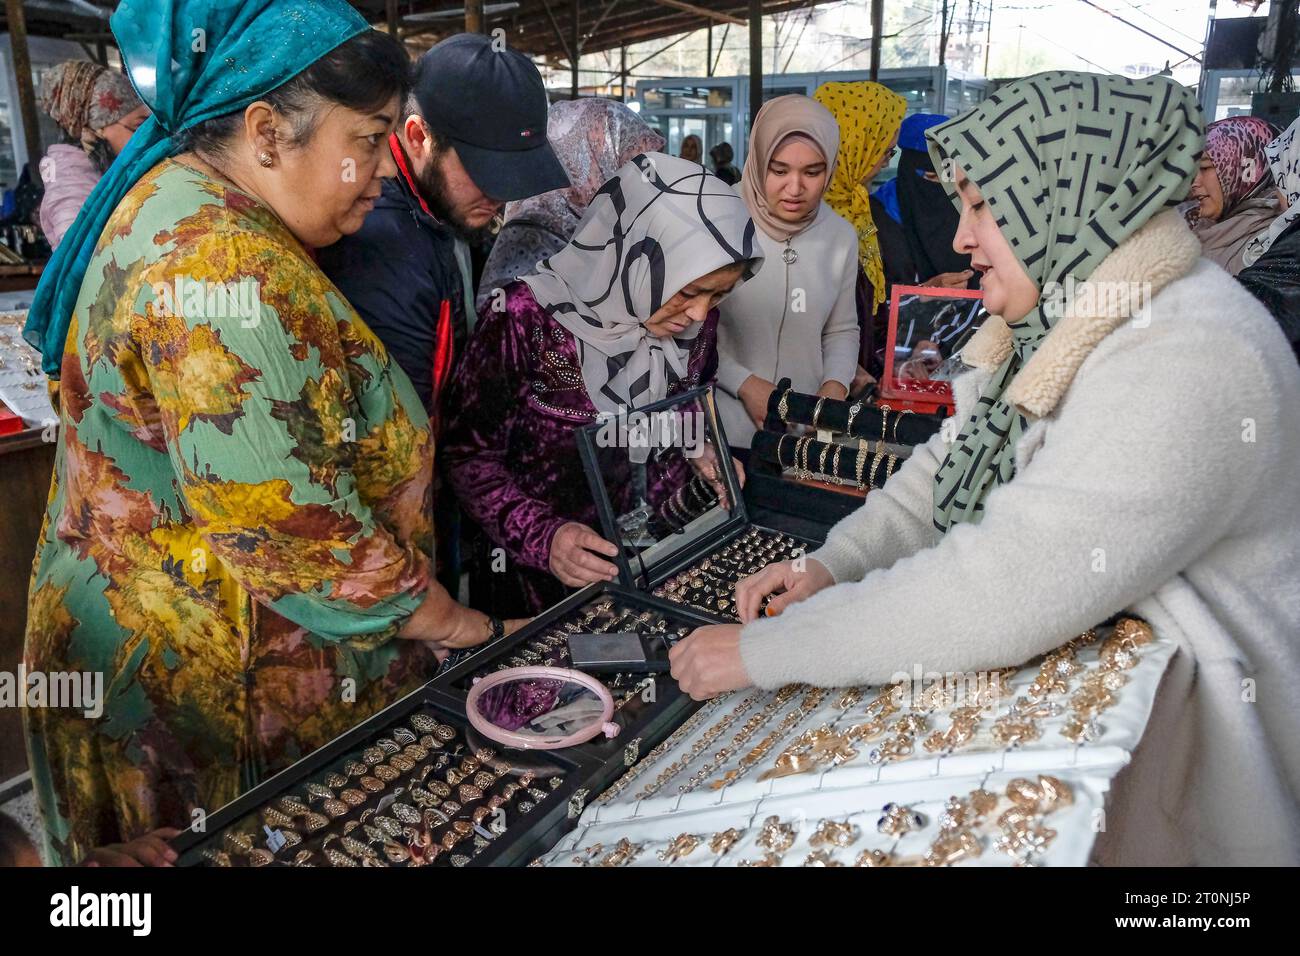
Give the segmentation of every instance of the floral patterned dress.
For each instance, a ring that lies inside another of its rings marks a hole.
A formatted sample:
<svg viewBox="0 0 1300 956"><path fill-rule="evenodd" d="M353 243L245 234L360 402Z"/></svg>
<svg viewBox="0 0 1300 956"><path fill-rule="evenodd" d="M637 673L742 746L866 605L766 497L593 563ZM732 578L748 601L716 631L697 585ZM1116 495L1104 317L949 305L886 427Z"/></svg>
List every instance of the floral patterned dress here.
<svg viewBox="0 0 1300 956"><path fill-rule="evenodd" d="M427 419L406 376L279 220L249 195L170 159L139 180L116 209L99 240L74 310L60 382L61 435L46 521L34 568L24 658L28 671L102 673L102 712L53 707L26 711L31 768L44 819L48 862L73 863L96 845L128 839L159 826L187 827L262 780L427 680L435 661L425 645L394 636L422 599L430 577L432 444Z"/></svg>

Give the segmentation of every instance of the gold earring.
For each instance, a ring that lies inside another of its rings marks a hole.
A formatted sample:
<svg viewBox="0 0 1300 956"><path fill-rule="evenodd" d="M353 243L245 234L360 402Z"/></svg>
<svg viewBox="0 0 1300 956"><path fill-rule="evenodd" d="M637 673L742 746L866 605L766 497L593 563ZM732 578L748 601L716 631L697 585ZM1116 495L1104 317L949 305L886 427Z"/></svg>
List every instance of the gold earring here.
<svg viewBox="0 0 1300 956"><path fill-rule="evenodd" d="M274 158L270 152L265 150L259 153L258 160L261 166L265 168L270 168L274 162Z"/></svg>

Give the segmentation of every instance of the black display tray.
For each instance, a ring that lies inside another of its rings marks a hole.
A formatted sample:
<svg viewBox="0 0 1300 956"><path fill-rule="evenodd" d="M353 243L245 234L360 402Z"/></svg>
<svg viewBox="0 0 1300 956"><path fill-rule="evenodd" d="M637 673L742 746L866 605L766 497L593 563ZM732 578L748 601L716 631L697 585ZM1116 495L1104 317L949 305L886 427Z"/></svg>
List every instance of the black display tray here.
<svg viewBox="0 0 1300 956"><path fill-rule="evenodd" d="M468 741L467 754L481 741L511 764L552 765L557 769L539 772L533 785L549 792L525 815L517 812L518 796L506 808L506 830L470 859L466 866L523 866L552 847L573 825L587 803L676 728L700 705L681 692L669 675L655 675L651 684L614 715L622 730L613 738L600 738L558 751L516 750L478 738L465 717L466 688L473 675L512 655L532 639L557 627L594 601L609 599L631 609L656 611L677 626L694 627L717 623L717 618L609 582L588 586L544 612L520 630L480 650L408 696L381 711L206 817L203 832L187 831L172 841L182 867L203 863L202 850L221 848L227 829L259 834L263 811L282 795L304 793L307 782L320 779L419 711L428 711ZM276 865L293 858L293 847L276 854ZM446 866L455 850L440 854L433 865ZM382 792L358 808L358 812L383 800ZM548 779L559 776L561 783L551 790ZM317 836L334 831L332 823Z"/></svg>

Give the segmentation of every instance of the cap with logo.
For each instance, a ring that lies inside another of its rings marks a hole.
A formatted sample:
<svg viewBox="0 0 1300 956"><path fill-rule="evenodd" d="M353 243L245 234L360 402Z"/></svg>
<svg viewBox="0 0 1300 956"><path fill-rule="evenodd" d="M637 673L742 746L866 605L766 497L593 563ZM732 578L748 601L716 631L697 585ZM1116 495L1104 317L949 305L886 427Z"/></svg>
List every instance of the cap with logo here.
<svg viewBox="0 0 1300 956"><path fill-rule="evenodd" d="M463 166L480 190L494 200L513 201L571 185L547 138L548 99L540 72L525 55L509 48L495 48L493 39L481 34L459 34L439 42L418 59L414 68L413 95L428 126L451 141Z"/></svg>

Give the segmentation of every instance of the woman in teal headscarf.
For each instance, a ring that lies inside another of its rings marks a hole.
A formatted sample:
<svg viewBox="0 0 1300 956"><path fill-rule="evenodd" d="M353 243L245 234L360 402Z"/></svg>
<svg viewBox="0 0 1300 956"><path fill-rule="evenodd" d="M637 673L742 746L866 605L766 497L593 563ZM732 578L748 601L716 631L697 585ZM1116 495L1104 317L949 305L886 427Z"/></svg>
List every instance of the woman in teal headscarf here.
<svg viewBox="0 0 1300 956"><path fill-rule="evenodd" d="M1096 858L1129 863L1291 863L1300 862L1300 736L1300 590L1295 573L1300 539L1300 375L1270 315L1200 253L1198 241L1175 210L1197 170L1204 132L1193 92L1172 81L1049 72L1010 84L973 110L929 131L931 156L962 212L953 248L972 257L991 317L961 353L972 371L954 381L957 415L807 559L769 567L736 587L743 625L703 628L673 649L673 675L697 699L750 683L770 689L795 680L825 686L879 684L918 671L955 675L1023 664L1122 611L1138 614L1179 651L1168 668L1140 753L1114 784ZM1104 724L1086 724L1060 743L1107 744ZM773 620L756 620L761 599L770 593Z"/></svg>
<svg viewBox="0 0 1300 956"><path fill-rule="evenodd" d="M24 660L29 672L89 674L95 692L75 708L25 709L33 776L45 826L47 860L73 863L93 847L130 839L162 825L185 826L424 682L444 649L483 641L501 625L458 605L432 580L430 504L433 450L427 419L407 378L315 264L309 252L359 228L393 165L386 145L407 89L407 57L397 39L373 30L342 0L212 0L208 3L125 0L112 19L129 75L153 114L96 188L47 273L27 329L60 377L60 441L47 517L32 579Z"/></svg>

